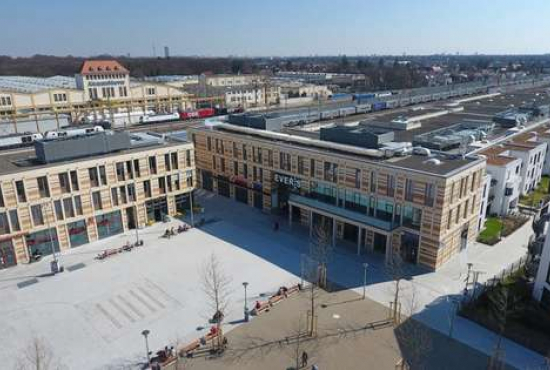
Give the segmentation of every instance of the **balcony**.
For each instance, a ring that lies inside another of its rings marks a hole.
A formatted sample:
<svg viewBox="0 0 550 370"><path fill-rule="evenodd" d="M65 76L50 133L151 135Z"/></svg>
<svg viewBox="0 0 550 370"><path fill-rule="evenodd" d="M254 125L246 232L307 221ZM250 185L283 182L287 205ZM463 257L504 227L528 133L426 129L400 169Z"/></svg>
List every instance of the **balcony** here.
<svg viewBox="0 0 550 370"><path fill-rule="evenodd" d="M292 203L303 206L339 217L354 222L363 224L389 232L397 228L399 225L391 221L385 221L346 209L338 207L335 205L325 203L320 201L295 194L291 194L289 200Z"/></svg>

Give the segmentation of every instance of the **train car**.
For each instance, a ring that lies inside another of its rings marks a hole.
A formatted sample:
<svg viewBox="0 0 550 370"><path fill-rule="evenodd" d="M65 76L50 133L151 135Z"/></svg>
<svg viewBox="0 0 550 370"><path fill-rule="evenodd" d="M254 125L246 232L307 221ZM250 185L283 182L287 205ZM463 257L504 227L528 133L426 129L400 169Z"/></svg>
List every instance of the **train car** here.
<svg viewBox="0 0 550 370"><path fill-rule="evenodd" d="M204 118L211 117L215 115L215 111L214 108L203 108L193 111L184 111L179 113L180 119L182 120L186 120L196 118Z"/></svg>
<svg viewBox="0 0 550 370"><path fill-rule="evenodd" d="M359 101L363 100L363 101L367 100L371 100L375 98L375 94L373 93L355 93L357 94L353 94L353 100L355 101Z"/></svg>
<svg viewBox="0 0 550 370"><path fill-rule="evenodd" d="M329 96L330 100L335 101L339 101L352 100L352 96L351 94L343 93L335 93Z"/></svg>
<svg viewBox="0 0 550 370"><path fill-rule="evenodd" d="M344 107L339 109L339 116L342 117L343 117L356 114L357 112L356 107L352 106L353 107Z"/></svg>
<svg viewBox="0 0 550 370"><path fill-rule="evenodd" d="M103 132L105 131L103 127L99 126L94 126L92 127L77 128L55 131L49 131L44 134L44 139L51 140L60 138L80 136L87 135L91 135Z"/></svg>
<svg viewBox="0 0 550 370"><path fill-rule="evenodd" d="M21 134L14 134L0 137L0 150L4 149L8 149L29 146L33 145L34 142L43 139L43 135L39 133L25 133Z"/></svg>
<svg viewBox="0 0 550 370"><path fill-rule="evenodd" d="M383 110L387 108L387 103L383 101L377 101L373 103L372 107L372 111L378 111Z"/></svg>
<svg viewBox="0 0 550 370"><path fill-rule="evenodd" d="M359 114L363 114L371 112L372 108L372 105L370 104L358 104L356 107L356 113Z"/></svg>
<svg viewBox="0 0 550 370"><path fill-rule="evenodd" d="M155 123L166 122L175 121L180 119L180 115L176 111L176 113L165 114L161 114L145 115L140 117L139 119L139 123Z"/></svg>

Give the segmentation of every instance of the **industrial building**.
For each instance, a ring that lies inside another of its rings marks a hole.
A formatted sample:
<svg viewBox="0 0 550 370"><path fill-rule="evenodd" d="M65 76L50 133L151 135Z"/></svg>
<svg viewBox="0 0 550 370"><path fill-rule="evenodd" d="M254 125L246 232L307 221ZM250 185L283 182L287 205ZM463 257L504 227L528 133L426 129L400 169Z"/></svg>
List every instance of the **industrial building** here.
<svg viewBox="0 0 550 370"><path fill-rule="evenodd" d="M193 148L191 143L144 134L133 134L106 132L98 134L72 137L64 139L37 142L34 151L7 152L0 155L0 269L34 261L37 257L72 248L162 220L165 215L173 215L189 208L189 196L194 186L195 177Z"/></svg>
<svg viewBox="0 0 550 370"><path fill-rule="evenodd" d="M139 116L152 112L170 112L180 109L184 110L196 106L196 100L188 93L179 88L155 81L135 81L129 77L129 71L117 62L112 60L85 61L81 69L74 77L56 76L46 78L15 76L0 76L0 133L4 134L28 131L45 131L51 127L43 129L42 122L45 118L55 121L58 128L64 125L67 117L73 122L79 122L87 119L107 119L121 126L139 122Z"/></svg>
<svg viewBox="0 0 550 370"><path fill-rule="evenodd" d="M330 224L330 233L334 244L358 254L373 253L389 258L394 253L398 253L407 261L435 270L477 237L481 182L485 175L485 159L477 156L461 158L433 155L413 155L397 156L379 147L390 147L390 134L367 128L347 130L336 127L323 132L324 140L306 135L284 133L265 126L243 126L232 123L220 123L207 128L194 128L190 130L196 150L198 181L202 188L229 197L264 211L287 215L291 224L305 226L311 230L320 224Z"/></svg>

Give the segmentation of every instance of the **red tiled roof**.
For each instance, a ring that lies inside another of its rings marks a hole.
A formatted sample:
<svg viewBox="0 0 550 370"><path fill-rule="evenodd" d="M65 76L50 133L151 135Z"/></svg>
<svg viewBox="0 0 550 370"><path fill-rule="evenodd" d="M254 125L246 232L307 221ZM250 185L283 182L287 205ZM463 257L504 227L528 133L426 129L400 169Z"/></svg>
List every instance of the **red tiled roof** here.
<svg viewBox="0 0 550 370"><path fill-rule="evenodd" d="M489 165L500 166L505 165L514 161L518 160L519 159L513 157L501 155L497 155L493 156L488 156L487 159L487 164Z"/></svg>
<svg viewBox="0 0 550 370"><path fill-rule="evenodd" d="M80 74L84 75L93 74L99 74L122 73L129 73L129 71L125 68L118 62L114 60L92 60L84 62L81 68Z"/></svg>

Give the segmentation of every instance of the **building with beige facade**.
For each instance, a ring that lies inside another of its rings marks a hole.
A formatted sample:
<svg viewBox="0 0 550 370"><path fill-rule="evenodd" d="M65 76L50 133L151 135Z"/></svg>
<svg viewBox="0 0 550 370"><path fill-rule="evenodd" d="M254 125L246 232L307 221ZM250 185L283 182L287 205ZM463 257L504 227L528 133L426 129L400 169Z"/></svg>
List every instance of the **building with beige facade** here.
<svg viewBox="0 0 550 370"><path fill-rule="evenodd" d="M479 209L482 199L482 182L485 177L486 162L484 157L474 156L461 157L440 155L398 155L387 149L372 149L360 144L370 140L382 140L377 129L343 129L345 140L330 140L278 130L246 127L228 123L220 123L212 127L191 129L190 134L195 145L198 182L202 188L247 204L260 210L284 215L292 225L303 225L311 231L318 225L327 225L334 244L359 255L367 253L379 254L388 259L397 253L406 261L424 266L430 269L437 269L477 238ZM358 144L351 142L358 138Z"/></svg>
<svg viewBox="0 0 550 370"><path fill-rule="evenodd" d="M189 208L189 197L195 182L194 157L192 144L186 142L162 141L143 135L138 140L123 133L112 133L106 132L90 137L82 137L63 139L58 142L47 142L42 150L18 152L7 152L0 155L0 269L31 261L37 257L72 248L162 220L165 215L173 215ZM126 147L118 147L117 152L88 153L86 147L91 145L97 148L90 140L111 141L109 134L117 138L115 142L127 143Z"/></svg>
<svg viewBox="0 0 550 370"><path fill-rule="evenodd" d="M139 122L138 116L151 112L163 113L194 108L197 103L190 94L179 88L155 81L137 81L130 79L129 71L115 60L97 60L95 61L86 61L75 77L55 76L46 78L15 76L0 76L0 132L19 132L17 123L35 122L39 129L38 123L45 117L55 120L58 126L64 124L60 118L66 115L70 117L69 121L78 122L90 117L120 121L121 125Z"/></svg>

